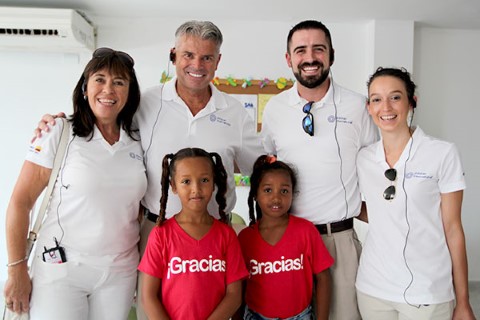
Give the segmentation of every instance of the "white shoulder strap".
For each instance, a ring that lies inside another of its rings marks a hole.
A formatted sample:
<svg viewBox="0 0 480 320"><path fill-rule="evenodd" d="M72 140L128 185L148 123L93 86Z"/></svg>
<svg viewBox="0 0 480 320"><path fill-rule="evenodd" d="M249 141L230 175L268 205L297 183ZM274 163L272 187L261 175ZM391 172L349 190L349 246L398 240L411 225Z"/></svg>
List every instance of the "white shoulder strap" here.
<svg viewBox="0 0 480 320"><path fill-rule="evenodd" d="M63 128L60 140L54 160L54 164L51 173L47 188L44 195L37 217L34 225L32 229L29 234L28 238L29 242L32 242L32 247L34 241L35 241L39 230L42 224L46 211L48 205L50 201L55 183L65 154L66 149L69 136L70 126L69 122L65 119L61 118L63 122ZM27 248L27 256L30 252L31 248Z"/></svg>

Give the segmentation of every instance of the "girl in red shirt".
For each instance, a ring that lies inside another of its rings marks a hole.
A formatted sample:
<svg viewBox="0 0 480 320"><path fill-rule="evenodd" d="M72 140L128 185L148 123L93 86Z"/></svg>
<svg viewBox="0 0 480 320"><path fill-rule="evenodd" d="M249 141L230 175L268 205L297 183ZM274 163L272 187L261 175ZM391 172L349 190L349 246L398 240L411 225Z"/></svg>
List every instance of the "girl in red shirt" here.
<svg viewBox="0 0 480 320"><path fill-rule="evenodd" d="M267 318L296 319L313 319L313 312L311 307L314 284L316 293L314 303L318 319L328 319L330 299L330 276L328 268L333 264L333 259L328 252L315 226L307 220L290 215L291 207L296 185L296 177L294 171L286 164L271 156L262 156L257 159L250 179L251 187L248 198L250 221L250 226L242 230L239 236L240 243L250 276L246 281L245 303L246 303L244 319L263 319Z"/></svg>
<svg viewBox="0 0 480 320"><path fill-rule="evenodd" d="M226 223L225 207L226 175L220 156L216 153L210 153L198 148L185 148L174 154L167 154L163 161L161 209L157 225L150 234L146 250L138 269L143 273L142 294L142 303L149 319L229 319L241 304L241 280L248 275L235 232ZM169 186L182 202L182 210L167 221L165 215ZM207 211L207 206L216 186L217 188L216 199L219 206L221 222L213 218Z"/></svg>

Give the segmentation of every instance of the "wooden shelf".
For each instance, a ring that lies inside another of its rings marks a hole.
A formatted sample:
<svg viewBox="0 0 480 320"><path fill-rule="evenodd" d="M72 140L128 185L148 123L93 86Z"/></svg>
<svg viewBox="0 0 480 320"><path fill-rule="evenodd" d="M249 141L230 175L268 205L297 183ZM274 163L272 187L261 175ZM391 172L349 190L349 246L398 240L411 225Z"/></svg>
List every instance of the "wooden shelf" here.
<svg viewBox="0 0 480 320"><path fill-rule="evenodd" d="M277 94L292 87L294 83L288 79L284 89L279 89L275 81L271 80L264 86L260 88L260 84L265 80L251 80L251 85L244 88L243 89L242 85L246 80L236 80L236 86L231 85L227 79L216 79L219 84L215 86L221 91L228 93L235 94Z"/></svg>

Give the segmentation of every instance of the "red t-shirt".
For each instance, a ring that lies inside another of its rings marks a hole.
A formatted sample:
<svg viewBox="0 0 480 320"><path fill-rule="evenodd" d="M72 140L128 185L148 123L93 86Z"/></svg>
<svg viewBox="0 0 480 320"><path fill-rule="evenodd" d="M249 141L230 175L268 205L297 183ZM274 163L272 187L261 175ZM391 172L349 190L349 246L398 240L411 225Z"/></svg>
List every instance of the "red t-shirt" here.
<svg viewBox="0 0 480 320"><path fill-rule="evenodd" d="M290 215L288 225L282 238L273 246L268 243L262 238L258 229L258 223L241 231L239 235L239 239L250 276L247 280L245 300L249 308L266 317L285 318L300 314L311 302L313 291L313 276L330 267L333 263L333 259L328 252L319 233L313 224L307 220Z"/></svg>
<svg viewBox="0 0 480 320"><path fill-rule="evenodd" d="M140 271L155 277L162 279L162 303L171 319L206 319L215 309L224 297L227 285L244 278L248 275L236 235L232 228L216 220L207 234L201 240L196 240L189 236L179 225L173 216L161 226L153 229L150 234L145 252L138 268Z"/></svg>

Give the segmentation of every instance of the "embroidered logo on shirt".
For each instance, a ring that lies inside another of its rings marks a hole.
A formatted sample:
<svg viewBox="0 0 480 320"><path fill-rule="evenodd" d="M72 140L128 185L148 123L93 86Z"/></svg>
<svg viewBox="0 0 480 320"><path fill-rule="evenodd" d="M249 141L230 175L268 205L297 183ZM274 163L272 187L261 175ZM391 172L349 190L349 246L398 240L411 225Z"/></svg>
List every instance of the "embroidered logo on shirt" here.
<svg viewBox="0 0 480 320"><path fill-rule="evenodd" d="M129 154L132 159L134 159L142 161L143 159L144 158L140 155L133 153L135 152L130 152Z"/></svg>
<svg viewBox="0 0 480 320"><path fill-rule="evenodd" d="M428 174L429 173L421 172L409 172L406 174L406 178L409 179L413 178L422 179L429 179L429 180L433 178L433 176Z"/></svg>
<svg viewBox="0 0 480 320"><path fill-rule="evenodd" d="M227 120L217 116L215 114L211 114L210 116L210 120L211 122L215 122L229 126L231 126L231 125Z"/></svg>
<svg viewBox="0 0 480 320"><path fill-rule="evenodd" d="M301 254L299 258L291 259L286 259L283 255L280 260L274 261L260 262L254 259L250 259L250 272L251 276L259 274L265 274L286 272L299 270L303 269L303 254Z"/></svg>
<svg viewBox="0 0 480 320"><path fill-rule="evenodd" d="M334 120L337 119L338 124L339 123L344 123L351 124L354 122L345 117L337 116L335 119L335 116L333 115L331 115L327 118L328 122L332 123L336 121Z"/></svg>
<svg viewBox="0 0 480 320"><path fill-rule="evenodd" d="M190 260L184 260L179 257L172 257L168 264L167 279L170 279L171 275L179 274L183 273L208 272L225 272L226 268L226 261L219 259L213 259L212 255L209 255L208 258L203 259L199 260L194 259Z"/></svg>

